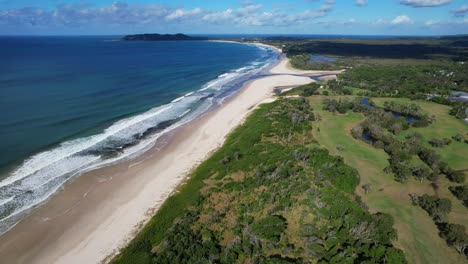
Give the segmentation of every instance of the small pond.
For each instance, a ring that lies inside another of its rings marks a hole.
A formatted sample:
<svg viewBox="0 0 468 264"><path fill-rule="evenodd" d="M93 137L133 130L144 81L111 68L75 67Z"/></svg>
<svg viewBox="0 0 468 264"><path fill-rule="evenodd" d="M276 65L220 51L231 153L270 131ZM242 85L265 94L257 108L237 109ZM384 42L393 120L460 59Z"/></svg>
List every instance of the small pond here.
<svg viewBox="0 0 468 264"><path fill-rule="evenodd" d="M419 118L414 116L406 115L396 112L389 110L383 109L387 112L390 112L396 118L404 117L407 123L412 123L416 122L420 120ZM374 143L375 141L371 136L369 132L370 131L364 131L362 135L362 138L366 141L370 143ZM370 107L381 108L370 104L370 103L368 98L363 98L361 102L361 104L366 105Z"/></svg>
<svg viewBox="0 0 468 264"><path fill-rule="evenodd" d="M461 91L451 91L451 95L454 97L450 97L449 100L453 102L453 101L468 102L468 93Z"/></svg>
<svg viewBox="0 0 468 264"><path fill-rule="evenodd" d="M366 130L366 131L363 132L362 137L365 141L372 144L375 143L375 140L371 137L370 132Z"/></svg>
<svg viewBox="0 0 468 264"><path fill-rule="evenodd" d="M390 112L396 118L404 117L407 123L413 123L418 121L421 120L417 117L409 115L405 115L400 113L389 110L383 109L387 112ZM378 107L370 104L370 103L368 98L363 98L361 102L361 104L366 105L371 107L380 108Z"/></svg>

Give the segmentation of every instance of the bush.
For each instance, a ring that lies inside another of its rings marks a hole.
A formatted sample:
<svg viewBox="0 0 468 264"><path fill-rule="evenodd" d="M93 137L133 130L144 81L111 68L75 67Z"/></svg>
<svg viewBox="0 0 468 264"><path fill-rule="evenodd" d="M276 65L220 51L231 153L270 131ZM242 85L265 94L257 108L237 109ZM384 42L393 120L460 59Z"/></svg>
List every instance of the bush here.
<svg viewBox="0 0 468 264"><path fill-rule="evenodd" d="M451 139L446 138L440 139L434 138L429 141L429 142L431 145L431 146L439 148L447 145L451 144Z"/></svg>
<svg viewBox="0 0 468 264"><path fill-rule="evenodd" d="M434 220L434 221L439 223L446 222L448 213L450 213L451 209L451 201L448 199L444 198L440 199L435 196L432 196L425 194L423 196L419 196L417 200L418 205L422 207Z"/></svg>
<svg viewBox="0 0 468 264"><path fill-rule="evenodd" d="M455 134L457 135L452 136L452 139L458 142L463 142L464 140L463 134L462 136L460 133Z"/></svg>
<svg viewBox="0 0 468 264"><path fill-rule="evenodd" d="M462 201L466 208L467 206L468 208L468 185L464 185L466 186L455 186L449 187L449 189L458 199Z"/></svg>
<svg viewBox="0 0 468 264"><path fill-rule="evenodd" d="M464 183L465 181L465 174L462 172L458 171L454 171L450 173L447 173L447 178L451 181L457 183Z"/></svg>
<svg viewBox="0 0 468 264"><path fill-rule="evenodd" d="M468 102L456 102L453 106L449 113L457 118L462 119L467 118L466 112L467 113L466 109L468 108Z"/></svg>
<svg viewBox="0 0 468 264"><path fill-rule="evenodd" d="M270 216L259 220L253 223L252 228L252 233L259 236L264 239L277 242L280 240L281 235L287 227L286 219L280 216Z"/></svg>
<svg viewBox="0 0 468 264"><path fill-rule="evenodd" d="M464 225L443 223L439 225L440 235L440 236L446 240L448 245L453 247L461 254L468 256L468 236L467 236L465 227L463 226Z"/></svg>

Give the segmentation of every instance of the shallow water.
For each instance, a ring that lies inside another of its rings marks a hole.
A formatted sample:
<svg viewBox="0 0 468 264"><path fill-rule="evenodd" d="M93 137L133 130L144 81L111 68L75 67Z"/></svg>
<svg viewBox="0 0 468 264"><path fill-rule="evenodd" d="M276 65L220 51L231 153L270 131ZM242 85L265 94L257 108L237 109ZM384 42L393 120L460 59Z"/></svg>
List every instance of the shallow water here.
<svg viewBox="0 0 468 264"><path fill-rule="evenodd" d="M419 118L414 116L406 115L396 112L389 110L384 109L386 112L390 112L396 118L404 117L407 123L412 123L416 122L420 120ZM380 108L373 105L371 105L368 98L363 98L361 102L361 104L373 107Z"/></svg>
<svg viewBox="0 0 468 264"><path fill-rule="evenodd" d="M0 54L3 59L0 64L0 152L7 155L0 155L0 234L8 229L33 207L53 195L68 179L88 170L135 157L151 147L161 135L186 123L219 104L228 96L237 91L242 84L260 74L277 59L278 54L274 50L248 45L199 41L165 42L132 42L110 41L111 37L1 37L0 42Z"/></svg>

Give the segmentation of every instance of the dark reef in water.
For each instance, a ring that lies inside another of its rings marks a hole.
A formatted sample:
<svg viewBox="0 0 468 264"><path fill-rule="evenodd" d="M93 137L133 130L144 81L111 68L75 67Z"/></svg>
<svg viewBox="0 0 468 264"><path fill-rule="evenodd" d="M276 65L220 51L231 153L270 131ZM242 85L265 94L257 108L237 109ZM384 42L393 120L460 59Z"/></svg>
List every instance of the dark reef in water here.
<svg viewBox="0 0 468 264"><path fill-rule="evenodd" d="M182 34L178 33L180 34L143 34L127 35L122 38L122 40L127 41L166 41L171 40L175 41L192 40L208 40L208 38L204 37L193 37Z"/></svg>

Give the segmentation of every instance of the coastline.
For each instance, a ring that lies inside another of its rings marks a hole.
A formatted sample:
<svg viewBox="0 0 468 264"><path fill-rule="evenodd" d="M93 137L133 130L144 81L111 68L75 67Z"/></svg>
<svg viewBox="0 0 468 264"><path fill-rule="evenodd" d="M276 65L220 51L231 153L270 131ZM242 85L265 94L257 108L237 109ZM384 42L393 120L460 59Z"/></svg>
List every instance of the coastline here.
<svg viewBox="0 0 468 264"><path fill-rule="evenodd" d="M232 43L248 45L254 45L256 46L270 48L275 50L281 54L282 53L282 49L276 47L271 45L263 44L265 43L253 42L241 42L237 41L223 40L206 40L209 42L215 42L228 43Z"/></svg>
<svg viewBox="0 0 468 264"><path fill-rule="evenodd" d="M9 263L95 263L108 260L130 241L170 194L184 181L189 172L223 144L226 135L245 120L246 116L258 105L272 100L273 90L277 87L302 85L313 81L307 76L298 76L303 73L287 68L287 59L283 57L270 71L273 75L251 81L242 88L240 92L228 100L220 108L208 113L187 125L162 138L167 144L155 146L152 150L133 160L86 173L69 184L47 203L38 208L11 230L0 237L0 258Z"/></svg>

